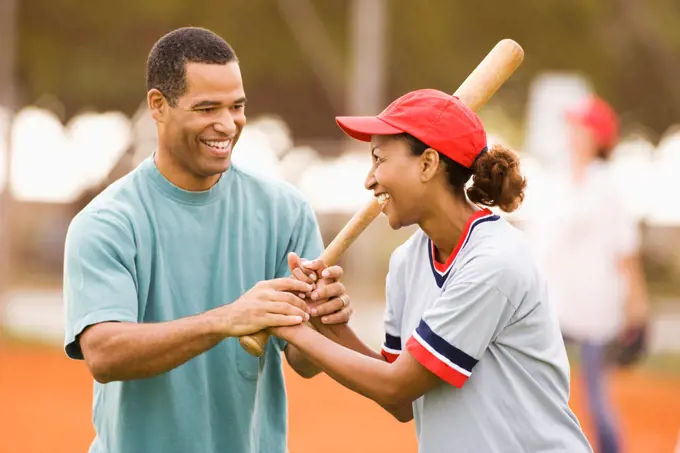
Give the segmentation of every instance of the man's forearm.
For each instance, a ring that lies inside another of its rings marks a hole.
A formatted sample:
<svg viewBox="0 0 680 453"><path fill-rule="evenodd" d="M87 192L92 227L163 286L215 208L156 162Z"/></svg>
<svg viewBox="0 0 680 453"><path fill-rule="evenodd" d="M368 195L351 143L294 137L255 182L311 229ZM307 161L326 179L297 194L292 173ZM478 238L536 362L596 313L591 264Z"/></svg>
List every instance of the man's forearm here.
<svg viewBox="0 0 680 453"><path fill-rule="evenodd" d="M103 383L114 381L148 378L171 370L213 347L224 338L213 332L212 323L209 317L204 314L167 322L142 324L115 322L107 322L91 326L81 336L81 345L88 367L96 380Z"/></svg>

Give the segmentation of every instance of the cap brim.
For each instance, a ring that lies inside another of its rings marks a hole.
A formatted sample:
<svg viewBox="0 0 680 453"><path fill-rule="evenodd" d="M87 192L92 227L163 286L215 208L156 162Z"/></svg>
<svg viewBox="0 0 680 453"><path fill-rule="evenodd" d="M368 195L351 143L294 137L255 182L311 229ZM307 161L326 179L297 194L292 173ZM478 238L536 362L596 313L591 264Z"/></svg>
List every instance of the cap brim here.
<svg viewBox="0 0 680 453"><path fill-rule="evenodd" d="M336 122L339 126L347 135L360 141L370 142L372 135L391 135L403 133L403 131L386 123L382 120L374 116L359 117L357 116L347 116L343 117L336 117Z"/></svg>

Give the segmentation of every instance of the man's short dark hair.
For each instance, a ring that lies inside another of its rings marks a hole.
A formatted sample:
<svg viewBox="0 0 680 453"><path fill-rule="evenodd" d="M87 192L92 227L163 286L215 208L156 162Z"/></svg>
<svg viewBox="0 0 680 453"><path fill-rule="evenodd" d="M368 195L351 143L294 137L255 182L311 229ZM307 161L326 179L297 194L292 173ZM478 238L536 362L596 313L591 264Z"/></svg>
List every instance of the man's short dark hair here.
<svg viewBox="0 0 680 453"><path fill-rule="evenodd" d="M155 43L148 56L146 74L147 91L156 88L165 96L171 106L176 106L177 100L187 91L185 63L225 64L238 60L232 47L222 38L216 34L206 29L198 27L183 27L168 33L162 37Z"/></svg>

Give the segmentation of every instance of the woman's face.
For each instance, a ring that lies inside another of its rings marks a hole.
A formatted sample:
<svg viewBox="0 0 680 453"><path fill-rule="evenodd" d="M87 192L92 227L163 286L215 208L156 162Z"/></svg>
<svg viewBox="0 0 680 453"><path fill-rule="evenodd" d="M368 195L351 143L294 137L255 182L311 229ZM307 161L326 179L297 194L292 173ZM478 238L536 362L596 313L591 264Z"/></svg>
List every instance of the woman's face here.
<svg viewBox="0 0 680 453"><path fill-rule="evenodd" d="M425 191L425 186L423 178L423 161L422 156L414 156L407 141L390 136L384 136L374 135L371 142L373 164L365 182L365 188L373 191L375 196L389 194L389 200L383 210L389 221L390 226L395 230L419 222L423 208Z"/></svg>
<svg viewBox="0 0 680 453"><path fill-rule="evenodd" d="M581 161L588 161L595 158L598 152L598 147L593 133L591 129L577 121L569 121L569 130L570 148L574 157Z"/></svg>

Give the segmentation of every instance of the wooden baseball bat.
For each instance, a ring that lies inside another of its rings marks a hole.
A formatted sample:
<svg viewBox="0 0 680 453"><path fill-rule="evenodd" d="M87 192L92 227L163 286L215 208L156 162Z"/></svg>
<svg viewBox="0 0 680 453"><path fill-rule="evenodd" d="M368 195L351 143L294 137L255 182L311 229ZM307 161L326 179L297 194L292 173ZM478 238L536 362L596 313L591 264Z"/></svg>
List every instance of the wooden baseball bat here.
<svg viewBox="0 0 680 453"><path fill-rule="evenodd" d="M331 266L337 263L340 257L354 241L381 212L384 201L374 197L358 211L353 216L333 240L325 249L319 257L326 266ZM254 334L240 337L239 341L242 347L249 353L254 356L259 357L263 355L265 345L269 337L269 333L264 330Z"/></svg>
<svg viewBox="0 0 680 453"><path fill-rule="evenodd" d="M476 111L483 106L513 73L522 62L524 57L524 51L518 43L510 39L500 40L496 45L469 75L453 94L457 97L472 110ZM377 198L373 198L355 214L319 257L327 267L334 265L354 241L382 211L382 204ZM239 338L241 346L253 356L260 357L264 352L265 345L269 337L269 333L264 330L251 335L245 336Z"/></svg>
<svg viewBox="0 0 680 453"><path fill-rule="evenodd" d="M521 46L511 39L500 40L460 86L453 95L457 97L473 111L479 110L511 76L524 59L524 52Z"/></svg>

